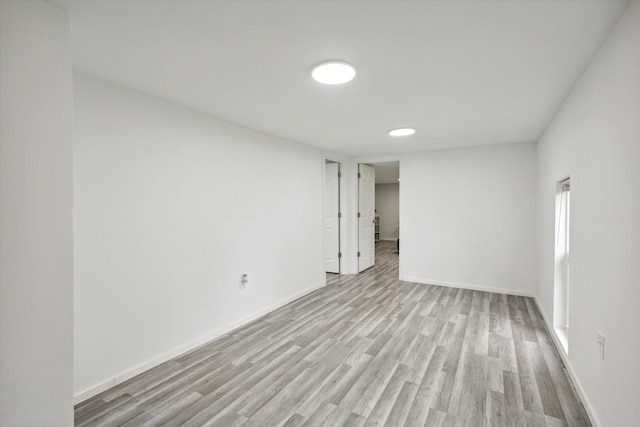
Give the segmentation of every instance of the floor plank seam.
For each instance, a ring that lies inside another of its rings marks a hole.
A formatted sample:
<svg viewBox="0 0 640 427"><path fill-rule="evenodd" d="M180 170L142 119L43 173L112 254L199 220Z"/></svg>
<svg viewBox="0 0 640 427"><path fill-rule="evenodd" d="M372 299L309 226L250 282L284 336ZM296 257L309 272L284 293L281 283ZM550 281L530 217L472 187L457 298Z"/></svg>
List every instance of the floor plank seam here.
<svg viewBox="0 0 640 427"><path fill-rule="evenodd" d="M379 425L570 426L590 426L589 420L534 300L527 297L399 281L395 242L377 242L375 266L358 275L327 275L327 286L304 296L244 326L158 366L75 406L75 425L141 426L215 425L222 426Z"/></svg>

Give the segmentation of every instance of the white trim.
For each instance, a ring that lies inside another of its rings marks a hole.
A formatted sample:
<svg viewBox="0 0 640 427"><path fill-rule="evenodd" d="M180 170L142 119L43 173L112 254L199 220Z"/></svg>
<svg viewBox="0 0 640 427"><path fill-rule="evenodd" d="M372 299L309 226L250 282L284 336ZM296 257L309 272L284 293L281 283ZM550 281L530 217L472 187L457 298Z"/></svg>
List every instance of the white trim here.
<svg viewBox="0 0 640 427"><path fill-rule="evenodd" d="M323 287L323 283L311 287L305 290L242 318L178 348L165 353L151 360L130 369L110 379L85 390L75 394L73 401L74 405L82 402L108 389L124 382L137 375L198 347L249 323L287 304Z"/></svg>
<svg viewBox="0 0 640 427"><path fill-rule="evenodd" d="M326 168L327 158L324 152L322 152L321 159L321 193L320 191L321 215L322 216L321 225L322 256L320 258L321 267L320 270L321 271L320 280L323 286L326 286L326 275L324 257L325 242L324 233L325 207ZM339 272L341 269L341 264L338 260L339 268Z"/></svg>
<svg viewBox="0 0 640 427"><path fill-rule="evenodd" d="M399 158L399 204L398 209L399 229L398 238L400 243L398 248L399 256L398 255L399 260L398 264L399 270L398 272L400 281L403 277L404 267L404 250L402 249L403 245L406 240L402 237L404 228L403 224L405 223L404 214L405 194L404 190L406 186L401 184L406 182L403 175L405 158L404 155Z"/></svg>
<svg viewBox="0 0 640 427"><path fill-rule="evenodd" d="M559 338L556 333L555 329L552 325L538 300L537 296L535 294L533 298L542 317L548 334L552 339L554 345L564 364L570 380L580 399L584 406L591 423L595 427L601 427L599 420L587 395L572 366L566 353L563 348Z"/></svg>
<svg viewBox="0 0 640 427"><path fill-rule="evenodd" d="M418 278L408 277L404 276L399 280L403 281L424 284L442 286L447 287L481 291L511 295L530 297L535 295L531 292L521 291L510 289L496 288L482 285L463 283L447 282Z"/></svg>
<svg viewBox="0 0 640 427"><path fill-rule="evenodd" d="M358 258L357 256L359 235L357 214L358 210L358 163L352 160L350 163L350 169L347 178L347 182L349 186L347 203L348 205L349 213L347 217L347 221L349 245L348 247L349 251L348 255L351 262L350 267L352 268L344 273L347 274L358 274Z"/></svg>
<svg viewBox="0 0 640 427"><path fill-rule="evenodd" d="M323 155L323 159L328 160L334 161L340 163L345 163L349 161L350 159L344 155L325 150L322 151Z"/></svg>

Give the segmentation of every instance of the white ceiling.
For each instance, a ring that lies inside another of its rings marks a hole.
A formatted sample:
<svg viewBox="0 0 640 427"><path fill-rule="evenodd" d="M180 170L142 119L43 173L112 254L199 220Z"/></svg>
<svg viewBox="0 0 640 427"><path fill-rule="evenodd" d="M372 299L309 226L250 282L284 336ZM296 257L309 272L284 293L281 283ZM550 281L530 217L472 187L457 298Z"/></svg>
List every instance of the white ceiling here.
<svg viewBox="0 0 640 427"><path fill-rule="evenodd" d="M351 156L363 156L481 145L536 141L575 82L619 18L629 1L604 0L510 1L156 1L54 1L71 12L74 65L77 71L100 77L188 107L263 132ZM323 86L310 79L311 67L324 60L344 60L356 66L357 78L343 86ZM418 133L404 139L393 139L386 134L389 129L404 126L416 127Z"/></svg>

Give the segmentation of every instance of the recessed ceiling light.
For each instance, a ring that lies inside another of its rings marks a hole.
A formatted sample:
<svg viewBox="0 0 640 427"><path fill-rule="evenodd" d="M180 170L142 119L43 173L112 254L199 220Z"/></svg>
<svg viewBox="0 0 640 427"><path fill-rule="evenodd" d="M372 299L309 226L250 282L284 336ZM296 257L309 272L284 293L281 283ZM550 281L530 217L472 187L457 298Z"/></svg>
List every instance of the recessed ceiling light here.
<svg viewBox="0 0 640 427"><path fill-rule="evenodd" d="M315 67L312 72L312 77L320 83L331 85L343 84L350 81L355 77L356 73L355 69L348 63L337 61L332 61L323 63Z"/></svg>
<svg viewBox="0 0 640 427"><path fill-rule="evenodd" d="M399 129L394 129L389 131L389 135L392 136L396 137L403 136L407 136L411 135L415 133L415 129L411 128L397 128Z"/></svg>

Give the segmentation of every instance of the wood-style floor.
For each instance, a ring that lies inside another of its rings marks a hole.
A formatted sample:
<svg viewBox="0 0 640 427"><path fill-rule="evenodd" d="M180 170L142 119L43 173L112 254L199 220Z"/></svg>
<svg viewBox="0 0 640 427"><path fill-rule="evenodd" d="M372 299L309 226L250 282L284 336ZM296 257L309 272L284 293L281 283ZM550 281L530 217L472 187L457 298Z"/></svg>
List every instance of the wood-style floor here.
<svg viewBox="0 0 640 427"><path fill-rule="evenodd" d="M404 426L590 426L585 410L573 390L532 298L418 284L399 281L395 242L379 242L376 249L376 265L360 275L328 275L328 286L312 293L210 343L159 366L76 406L75 425L178 426L299 426L306 425L349 426L375 425Z"/></svg>

